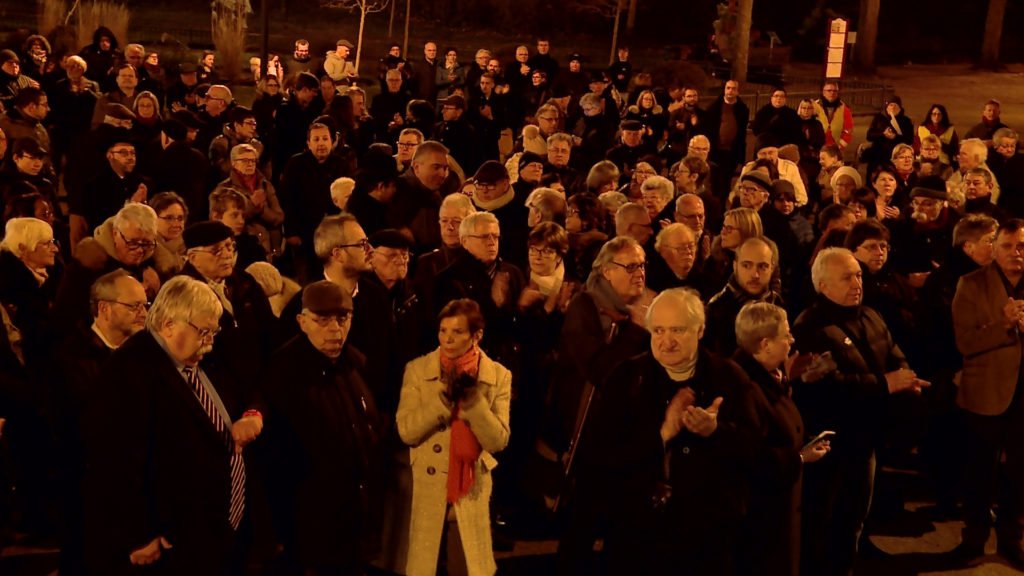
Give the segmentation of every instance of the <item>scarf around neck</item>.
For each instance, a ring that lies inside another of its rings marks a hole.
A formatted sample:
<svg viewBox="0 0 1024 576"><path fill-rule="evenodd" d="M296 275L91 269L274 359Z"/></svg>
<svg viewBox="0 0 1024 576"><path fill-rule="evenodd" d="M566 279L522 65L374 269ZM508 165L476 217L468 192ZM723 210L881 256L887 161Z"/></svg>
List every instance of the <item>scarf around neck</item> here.
<svg viewBox="0 0 1024 576"><path fill-rule="evenodd" d="M467 423L458 417L461 406L457 403L452 412L450 444L449 472L447 482L447 501L454 504L471 491L475 482L475 464L482 452L482 447ZM441 375L450 387L455 380L462 376L469 376L475 379L478 375L481 354L479 348L475 345L460 357L452 359L440 353Z"/></svg>

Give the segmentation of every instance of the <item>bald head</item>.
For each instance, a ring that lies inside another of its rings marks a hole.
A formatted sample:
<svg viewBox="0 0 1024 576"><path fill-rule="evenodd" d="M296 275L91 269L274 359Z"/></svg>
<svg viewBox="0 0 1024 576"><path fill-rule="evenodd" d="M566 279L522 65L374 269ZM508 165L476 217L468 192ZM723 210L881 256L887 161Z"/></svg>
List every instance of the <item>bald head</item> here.
<svg viewBox="0 0 1024 576"><path fill-rule="evenodd" d="M229 106L233 101L233 96L229 88L223 85L212 85L207 93L206 112L211 116L215 117L221 115Z"/></svg>
<svg viewBox="0 0 1024 576"><path fill-rule="evenodd" d="M702 234L706 220L704 204L701 198L694 194L682 194L676 201L675 221L683 224L690 228L698 237Z"/></svg>

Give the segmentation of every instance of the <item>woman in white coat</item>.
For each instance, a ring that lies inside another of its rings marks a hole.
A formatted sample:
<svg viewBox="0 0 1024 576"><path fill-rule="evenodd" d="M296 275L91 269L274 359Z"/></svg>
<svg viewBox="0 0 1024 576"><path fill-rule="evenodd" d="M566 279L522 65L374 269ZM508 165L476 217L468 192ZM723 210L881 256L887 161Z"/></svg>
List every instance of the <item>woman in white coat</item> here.
<svg viewBox="0 0 1024 576"><path fill-rule="evenodd" d="M397 427L402 440L411 447L410 458L413 486L409 549L405 573L409 576L433 576L437 570L439 557L445 558L448 574L491 575L497 572L491 542L489 503L492 490L491 471L497 463L492 454L505 448L509 439L509 410L511 391L511 373L479 349L485 323L478 305L468 298L448 303L439 315L439 349L410 362L406 368L397 415ZM445 542L445 555L441 554Z"/></svg>

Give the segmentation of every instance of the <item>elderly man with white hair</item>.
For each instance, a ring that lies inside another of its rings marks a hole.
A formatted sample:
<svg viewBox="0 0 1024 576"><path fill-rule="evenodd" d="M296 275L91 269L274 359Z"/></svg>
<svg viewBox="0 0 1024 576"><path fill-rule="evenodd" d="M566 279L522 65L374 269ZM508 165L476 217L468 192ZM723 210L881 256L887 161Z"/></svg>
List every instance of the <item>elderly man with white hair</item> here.
<svg viewBox="0 0 1024 576"><path fill-rule="evenodd" d="M99 373L96 401L89 404L86 452L90 466L85 479L86 565L92 573L117 574L155 563L173 573L227 573L240 526L246 517L246 470L242 451L261 431L261 419L247 413L235 400L232 375L202 366L201 360L213 350L223 306L207 283L180 275L164 284L147 317L146 329L129 338L107 361Z"/></svg>
<svg viewBox="0 0 1024 576"><path fill-rule="evenodd" d="M793 326L796 348L804 356L800 361L833 362L836 368L815 383L794 382L794 398L805 420L807 432L812 435L828 430L835 432L831 456L806 472L803 496L803 574L846 574L852 569L864 521L869 509L875 476L875 453L890 395L902 393L919 394L929 383L918 378L909 368L903 353L894 341L882 317L872 309L861 305L864 291L861 267L852 253L845 248L828 248L819 252L812 265L811 276L817 298L796 320Z"/></svg>
<svg viewBox="0 0 1024 576"><path fill-rule="evenodd" d="M954 172L946 182L947 190L951 193L957 193L963 197L967 198L967 186L965 181L968 177L969 171L975 168L983 168L991 174L991 200L994 204L999 202L1000 186L995 176L989 168L987 162L989 150L984 141L976 138L961 140L959 153L957 157L960 169Z"/></svg>
<svg viewBox="0 0 1024 576"><path fill-rule="evenodd" d="M697 292L687 289L669 289L655 298L646 314L646 327L651 336L650 351L625 361L611 372L601 391L596 408L597 430L592 441L601 454L598 466L611 481L609 486L610 510L609 534L605 538L609 573L680 574L679 565L696 574L732 574L737 552L739 525L746 502L742 469L754 435L753 418L757 392L745 373L730 360L717 356L698 344L705 331L704 307Z"/></svg>
<svg viewBox="0 0 1024 576"><path fill-rule="evenodd" d="M147 205L138 203L128 203L118 211L116 215L108 219L95 229L94 236L83 239L78 245L74 259L69 265L59 290L54 313L54 317L59 325L70 328L76 324L86 325L90 320L88 300L89 288L97 278L117 268L123 268L144 285L150 298L154 297L161 284L161 278L157 274L153 259L157 235L157 217L155 211Z"/></svg>

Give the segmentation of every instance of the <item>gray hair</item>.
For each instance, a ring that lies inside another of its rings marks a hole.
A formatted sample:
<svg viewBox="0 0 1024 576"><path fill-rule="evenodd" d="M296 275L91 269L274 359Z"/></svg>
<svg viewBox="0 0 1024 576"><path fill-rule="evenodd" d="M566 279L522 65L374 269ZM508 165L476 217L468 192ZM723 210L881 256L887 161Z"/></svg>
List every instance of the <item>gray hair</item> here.
<svg viewBox="0 0 1024 576"><path fill-rule="evenodd" d="M129 224L135 224L144 232L148 235L156 236L157 232L157 216L155 211L149 205L133 202L125 205L118 211L113 220L113 227L118 231L123 233Z"/></svg>
<svg viewBox="0 0 1024 576"><path fill-rule="evenodd" d="M498 219L492 213L486 212L474 212L464 217L459 227L459 235L460 241L471 235L475 234L480 224L495 224L500 226Z"/></svg>
<svg viewBox="0 0 1024 576"><path fill-rule="evenodd" d="M643 254L643 249L634 238L627 236L618 236L604 243L593 262L592 270L600 272L607 268L610 264L615 256L627 249L631 249Z"/></svg>
<svg viewBox="0 0 1024 576"><path fill-rule="evenodd" d="M413 128L404 128L399 134L399 138L403 136L410 135L416 136L420 144L424 141L424 135L419 129Z"/></svg>
<svg viewBox="0 0 1024 576"><path fill-rule="evenodd" d="M696 235L689 227L681 223L673 223L661 229L656 237L654 246L656 251L660 251L666 240L670 236L677 233L682 233L687 234L696 241Z"/></svg>
<svg viewBox="0 0 1024 576"><path fill-rule="evenodd" d="M255 147L250 144L244 143L234 146L231 150L230 155L230 159L233 163L243 153L251 153L256 155L258 160L259 153Z"/></svg>
<svg viewBox="0 0 1024 576"><path fill-rule="evenodd" d="M997 146L1000 140L1008 138L1015 141L1019 141L1019 135L1016 131L1011 128L1007 127L1002 127L995 131L992 137L993 141L997 143Z"/></svg>
<svg viewBox="0 0 1024 576"><path fill-rule="evenodd" d="M558 132L553 134L548 137L546 142L549 147L558 142L562 142L568 144L571 148L573 145L573 141L572 136L563 132Z"/></svg>
<svg viewBox="0 0 1024 576"><path fill-rule="evenodd" d="M820 293L820 285L825 279L828 269L832 264L848 258L854 258L853 253L845 248L833 247L821 250L816 257L812 265L811 272L812 282L816 293Z"/></svg>
<svg viewBox="0 0 1024 576"><path fill-rule="evenodd" d="M99 303L103 301L116 301L118 298L118 291L116 285L118 279L127 277L138 283L124 268L118 268L110 272L103 275L94 281L90 289L89 298L91 315L94 319L99 313Z"/></svg>
<svg viewBox="0 0 1024 576"><path fill-rule="evenodd" d="M3 239L0 243L0 249L8 251L20 258L23 253L18 246L25 246L28 251L34 250L39 243L54 239L51 226L47 222L31 217L21 217L8 220L5 227L5 233Z"/></svg>
<svg viewBox="0 0 1024 576"><path fill-rule="evenodd" d="M690 193L684 193L677 198L675 204L675 208L676 212L681 212L682 207L688 202L694 202L700 205L703 209L704 205L703 200L699 195Z"/></svg>
<svg viewBox="0 0 1024 576"><path fill-rule="evenodd" d="M477 213L477 211L470 198L464 194L450 194L443 199L440 208L442 209L447 208L453 208L461 211L464 219L466 215Z"/></svg>
<svg viewBox="0 0 1024 576"><path fill-rule="evenodd" d="M157 331L165 324L170 321L179 321L190 322L195 317L201 315L212 315L219 319L223 311L223 306L211 287L206 283L184 275L180 275L172 278L163 284L153 303L146 320L146 325L150 330Z"/></svg>
<svg viewBox="0 0 1024 576"><path fill-rule="evenodd" d="M987 160L988 148L982 140L977 138L971 138L960 141L960 150L967 148L968 153L973 154L979 163L983 163Z"/></svg>
<svg viewBox="0 0 1024 576"><path fill-rule="evenodd" d="M619 235L623 234L622 229L628 226L634 216L641 215L647 215L647 211L645 207L639 204L632 202L628 202L617 209L615 216L615 220L616 234Z"/></svg>
<svg viewBox="0 0 1024 576"><path fill-rule="evenodd" d="M787 318L786 310L774 304L763 302L749 302L741 308L735 320L735 328L737 343L741 349L752 355L756 352L762 339L778 337Z"/></svg>
<svg viewBox="0 0 1024 576"><path fill-rule="evenodd" d="M914 150L912 146L904 143L900 143L894 147L889 160L895 161L896 158L902 153L909 150L914 155Z"/></svg>
<svg viewBox="0 0 1024 576"><path fill-rule="evenodd" d="M645 326L649 331L653 313L656 307L664 303L684 312L687 319L693 323L687 326L701 330L705 325L705 308L699 294L691 288L672 288L662 292L651 302L645 317Z"/></svg>
<svg viewBox="0 0 1024 576"><path fill-rule="evenodd" d="M641 186L641 192L647 192L649 191L657 193L660 200L665 204L671 201L674 194L674 185L671 181L664 177L655 175L646 179Z"/></svg>
<svg viewBox="0 0 1024 576"><path fill-rule="evenodd" d="M419 144L413 157L413 163L419 163L423 157L432 154L438 154L446 156L449 152L449 149L439 142L432 140L426 140Z"/></svg>
<svg viewBox="0 0 1024 576"><path fill-rule="evenodd" d="M358 223L356 217L348 213L344 213L336 215L325 216L315 230L313 241L314 252L321 262L327 262L331 257L333 250L347 241L344 235L344 225L349 222Z"/></svg>

